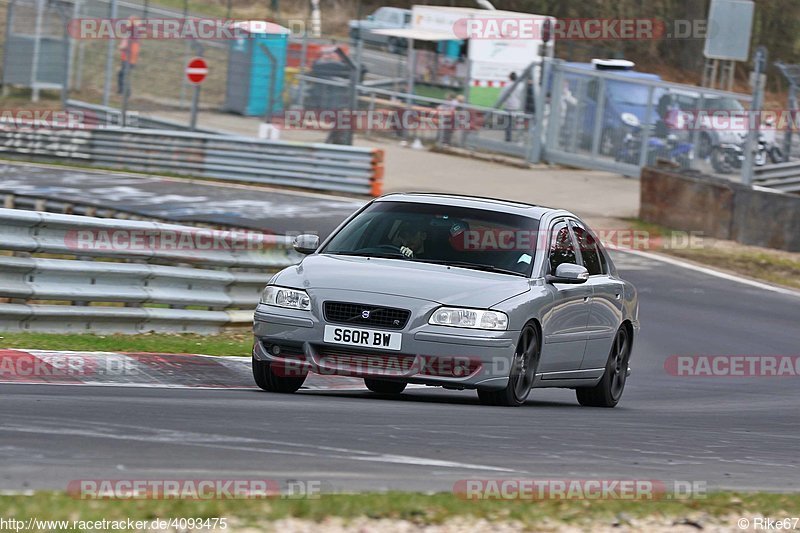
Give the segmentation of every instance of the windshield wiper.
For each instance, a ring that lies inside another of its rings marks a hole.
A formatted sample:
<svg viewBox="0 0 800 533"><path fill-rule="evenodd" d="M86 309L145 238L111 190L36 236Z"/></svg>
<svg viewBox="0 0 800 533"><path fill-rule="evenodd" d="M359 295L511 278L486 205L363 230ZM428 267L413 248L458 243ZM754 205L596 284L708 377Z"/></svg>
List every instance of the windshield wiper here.
<svg viewBox="0 0 800 533"><path fill-rule="evenodd" d="M400 253L391 253L381 252L377 253L367 252L346 252L340 251L338 252L324 252L331 255L340 255L347 256L380 258L409 260L410 261L443 265L476 270L500 273L524 277L528 277L526 274L488 264L475 263L435 259L415 258L410 258Z"/></svg>
<svg viewBox="0 0 800 533"><path fill-rule="evenodd" d="M495 272L524 277L528 277L526 274L488 264L475 263L456 261L429 259L416 259L415 257L414 261L431 263L483 271Z"/></svg>
<svg viewBox="0 0 800 533"><path fill-rule="evenodd" d="M401 253L381 252L376 253L370 252L324 252L331 255L342 255L347 256L380 258L397 259L406 259L408 258Z"/></svg>

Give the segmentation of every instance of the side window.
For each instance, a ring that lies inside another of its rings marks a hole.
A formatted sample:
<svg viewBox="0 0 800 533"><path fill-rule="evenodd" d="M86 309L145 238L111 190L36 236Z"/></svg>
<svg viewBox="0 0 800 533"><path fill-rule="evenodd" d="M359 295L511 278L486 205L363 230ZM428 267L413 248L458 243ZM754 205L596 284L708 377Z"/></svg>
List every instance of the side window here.
<svg viewBox="0 0 800 533"><path fill-rule="evenodd" d="M573 221L572 226L584 265L587 269L590 275L597 275L605 273L605 267L603 257L598 248L598 244L592 235L581 226Z"/></svg>
<svg viewBox="0 0 800 533"><path fill-rule="evenodd" d="M563 263L577 264L577 257L568 227L565 222L559 222L554 227L552 231L550 245L549 258L550 273L555 274L557 266Z"/></svg>
<svg viewBox="0 0 800 533"><path fill-rule="evenodd" d="M390 13L384 8L380 8L373 13L373 20L383 22L387 21L390 17Z"/></svg>

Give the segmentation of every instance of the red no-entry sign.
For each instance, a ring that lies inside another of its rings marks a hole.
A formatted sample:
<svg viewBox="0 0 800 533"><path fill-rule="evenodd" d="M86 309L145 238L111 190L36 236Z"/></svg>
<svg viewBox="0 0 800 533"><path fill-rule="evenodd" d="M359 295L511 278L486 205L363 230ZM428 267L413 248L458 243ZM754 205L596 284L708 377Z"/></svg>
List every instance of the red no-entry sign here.
<svg viewBox="0 0 800 533"><path fill-rule="evenodd" d="M191 84L201 84L208 74L208 66L205 60L201 57L191 58L187 64L185 70L186 77Z"/></svg>

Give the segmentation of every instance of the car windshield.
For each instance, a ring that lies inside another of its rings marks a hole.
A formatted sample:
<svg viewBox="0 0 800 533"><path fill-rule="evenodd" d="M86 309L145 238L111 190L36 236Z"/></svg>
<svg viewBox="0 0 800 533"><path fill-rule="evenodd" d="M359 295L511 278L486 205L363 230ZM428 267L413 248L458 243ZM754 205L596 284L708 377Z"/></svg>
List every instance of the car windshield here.
<svg viewBox="0 0 800 533"><path fill-rule="evenodd" d="M719 98L705 98L703 106L705 110L714 110L737 111L744 111L744 108L738 100L728 97L723 97Z"/></svg>
<svg viewBox="0 0 800 533"><path fill-rule="evenodd" d="M728 97L719 97L706 95L703 99L702 109L705 111L729 111L740 112L744 111L744 107L739 101L734 98ZM672 101L676 103L681 110L692 112L697 111L700 105L700 95L692 95L675 93L671 93Z"/></svg>
<svg viewBox="0 0 800 533"><path fill-rule="evenodd" d="M338 232L320 253L386 258L431 263L522 276L530 276L533 262L539 220L529 217L500 212L462 207L408 202L381 201L373 203Z"/></svg>
<svg viewBox="0 0 800 533"><path fill-rule="evenodd" d="M617 104L646 107L650 99L650 91L648 86L632 83L627 83L619 81L609 81L607 87L611 99Z"/></svg>

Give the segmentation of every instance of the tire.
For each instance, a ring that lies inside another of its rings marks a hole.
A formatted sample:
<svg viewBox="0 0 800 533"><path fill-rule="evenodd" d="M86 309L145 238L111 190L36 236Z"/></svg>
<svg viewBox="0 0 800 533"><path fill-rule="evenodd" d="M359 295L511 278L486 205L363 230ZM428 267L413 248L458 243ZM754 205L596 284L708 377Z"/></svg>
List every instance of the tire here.
<svg viewBox="0 0 800 533"><path fill-rule="evenodd" d="M509 376L509 382L506 388L499 391L495 390L477 389L478 396L481 403L485 405L516 407L522 405L526 400L531 390L539 360L540 350L540 342L538 330L532 323L528 323L521 331Z"/></svg>
<svg viewBox="0 0 800 533"><path fill-rule="evenodd" d="M402 51L402 46L399 40L394 37L389 37L386 47L387 52L393 54L400 54Z"/></svg>
<svg viewBox="0 0 800 533"><path fill-rule="evenodd" d="M307 374L302 376L292 377L279 376L274 373L269 362L259 361L253 355L252 360L252 370L254 379L257 386L263 390L270 392L285 393L294 393L303 385Z"/></svg>
<svg viewBox="0 0 800 533"><path fill-rule="evenodd" d="M770 159L773 164L784 162L784 158L781 150L778 146L774 146L769 149L769 155Z"/></svg>
<svg viewBox="0 0 800 533"><path fill-rule="evenodd" d="M621 398L626 381L628 365L631 349L631 338L625 326L621 326L616 335L610 352L605 371L601 380L596 386L589 388L576 388L577 399L581 406L612 408L616 406Z"/></svg>
<svg viewBox="0 0 800 533"><path fill-rule="evenodd" d="M365 378L364 381L367 388L374 393L383 394L399 394L403 392L407 385L405 382L384 380L368 378Z"/></svg>
<svg viewBox="0 0 800 533"><path fill-rule="evenodd" d="M732 168L725 159L725 155L721 152L723 151L718 147L713 147L711 154L711 161L712 167L715 172L725 174L732 172Z"/></svg>

